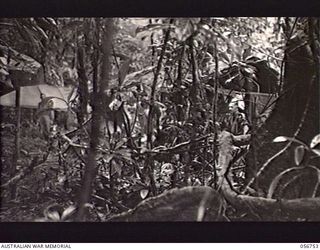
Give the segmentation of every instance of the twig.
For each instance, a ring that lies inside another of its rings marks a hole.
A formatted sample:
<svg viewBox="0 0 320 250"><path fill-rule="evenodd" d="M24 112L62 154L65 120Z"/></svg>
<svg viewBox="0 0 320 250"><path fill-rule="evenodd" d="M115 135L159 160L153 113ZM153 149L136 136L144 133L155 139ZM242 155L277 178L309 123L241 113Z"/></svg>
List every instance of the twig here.
<svg viewBox="0 0 320 250"><path fill-rule="evenodd" d="M7 187L5 186L16 184L23 178L29 174L37 167L42 164L47 160L45 159L41 160L43 161L38 162L38 158L36 155L36 157L32 159L31 164L26 167L22 169L19 173L10 179L5 183L0 186L2 188Z"/></svg>
<svg viewBox="0 0 320 250"><path fill-rule="evenodd" d="M284 78L284 64L287 59L287 54L286 51L284 57L281 62L280 73L279 91L280 94L280 90L281 91ZM298 18L296 18L294 23L291 29L289 37L287 37L286 45L287 44L288 44L289 39L292 35L294 29L296 25Z"/></svg>
<svg viewBox="0 0 320 250"><path fill-rule="evenodd" d="M129 123L129 128L130 126L129 130L131 131L129 131L131 135L133 133L137 120L139 108L139 95L137 95L137 96L136 100L137 99L135 112L133 121L131 125Z"/></svg>
<svg viewBox="0 0 320 250"><path fill-rule="evenodd" d="M119 86L121 85L121 81L120 70L120 66L118 61L117 58L113 44L111 45L112 49L113 54L112 52L112 54L114 58L118 72L118 76Z"/></svg>
<svg viewBox="0 0 320 250"><path fill-rule="evenodd" d="M151 87L150 103L149 110L147 117L147 147L152 150L153 145L152 140L153 130L152 125L154 109L154 103L156 87L158 79L162 65L162 63L170 33L171 27L172 22L173 23L174 19L170 19L170 24L165 35L164 42L162 47L162 51L160 55L155 73L152 86ZM152 164L149 158L147 158L145 162L145 167L147 168L149 177L150 179L150 185L152 194L155 195L156 193L156 188L154 179L153 174L153 167L149 165Z"/></svg>
<svg viewBox="0 0 320 250"><path fill-rule="evenodd" d="M82 125L77 128L71 131L69 131L66 133L64 134L67 136L74 133L85 126L90 120L91 122L92 117L89 118L81 124Z"/></svg>
<svg viewBox="0 0 320 250"><path fill-rule="evenodd" d="M158 77L160 73L160 71L162 67L162 63L164 56L166 48L167 43L169 39L170 32L171 26L169 26L165 36L164 41L162 48L162 51L160 55L155 73L153 83L151 89L150 101L150 105L147 120L147 146L148 144L149 148L152 148L152 122L154 105L155 93ZM173 19L171 19L170 22L171 25L173 23Z"/></svg>
<svg viewBox="0 0 320 250"><path fill-rule="evenodd" d="M90 147L88 145L78 144L73 142L70 138L65 135L67 134L60 134L61 138L65 140L69 143L69 145L74 147L79 148L89 149Z"/></svg>
<svg viewBox="0 0 320 250"><path fill-rule="evenodd" d="M213 135L209 134L198 138L194 140L189 140L178 144L172 147L168 148L155 148L151 150L147 150L142 153L140 153L140 155L147 154L163 154L172 153L172 151L184 150L186 150L182 148L189 146L193 143L199 142L206 139L211 136Z"/></svg>
<svg viewBox="0 0 320 250"><path fill-rule="evenodd" d="M217 122L217 116L218 98L218 94L219 74L219 65L218 60L217 43L216 39L214 43L215 51L215 74L214 89L213 108L213 124L214 132L213 153L213 157L215 160L217 152L216 150L217 140L217 136L218 134L216 120ZM214 177L216 180L217 175L217 171L215 161L213 163ZM216 186L216 181L215 184Z"/></svg>

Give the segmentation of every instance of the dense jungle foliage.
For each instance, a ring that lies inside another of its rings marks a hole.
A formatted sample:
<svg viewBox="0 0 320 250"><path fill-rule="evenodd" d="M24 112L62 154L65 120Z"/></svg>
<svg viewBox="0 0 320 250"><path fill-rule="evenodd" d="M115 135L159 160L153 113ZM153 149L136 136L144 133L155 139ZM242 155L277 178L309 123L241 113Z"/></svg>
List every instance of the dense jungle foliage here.
<svg viewBox="0 0 320 250"><path fill-rule="evenodd" d="M226 18L1 18L0 23L1 186L0 221L7 221L206 221L287 220L299 221L318 220L320 171L319 166L319 74L319 18L304 18L230 17Z"/></svg>

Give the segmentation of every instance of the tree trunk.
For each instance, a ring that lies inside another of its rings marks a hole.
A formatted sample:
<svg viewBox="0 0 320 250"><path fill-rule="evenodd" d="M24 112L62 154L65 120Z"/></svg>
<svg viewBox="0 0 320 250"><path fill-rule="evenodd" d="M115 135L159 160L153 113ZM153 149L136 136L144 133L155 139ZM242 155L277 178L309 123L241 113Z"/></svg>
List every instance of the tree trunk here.
<svg viewBox="0 0 320 250"><path fill-rule="evenodd" d="M154 197L146 199L134 208L128 211L114 216L108 219L108 222L150 222L183 221L225 221L224 212L225 201L216 191L209 187L185 187L178 189L176 188Z"/></svg>
<svg viewBox="0 0 320 250"><path fill-rule="evenodd" d="M85 208L86 203L90 202L90 197L92 192L92 188L97 172L97 159L98 148L100 144L100 140L103 136L104 129L104 125L105 99L106 101L105 92L108 88L109 82L109 78L111 71L111 67L110 60L112 40L114 28L113 22L113 18L107 18L105 23L105 27L103 35L102 48L103 55L102 56L102 64L101 75L99 83L99 90L97 96L94 96L93 105L91 136L90 148L88 154L82 186L79 197L79 208L77 216L77 220L80 221L84 220Z"/></svg>
<svg viewBox="0 0 320 250"><path fill-rule="evenodd" d="M85 57L84 49L82 48L78 48L78 65L79 85L79 98L80 106L77 116L78 114L78 121L80 125L84 123L87 113L87 109L89 96L88 87L88 78L86 74L85 67L85 60L84 55Z"/></svg>
<svg viewBox="0 0 320 250"><path fill-rule="evenodd" d="M305 38L307 34L305 31L303 37L299 32L302 30L297 30L295 35L288 41L286 51L283 90L272 114L266 123L258 133L256 146L257 158L256 164L259 168L271 157L280 151L285 146L281 143L275 143L271 144L273 139L278 136L284 136L295 137L309 144L311 139L319 132L319 83L316 79L316 66L319 67L319 63L315 59L315 51L311 51L311 45L313 41ZM290 146L287 150L283 150L284 153L270 162L259 178L264 183L261 183L263 189L267 188L274 176L280 172L294 165L292 152L293 146ZM313 29L310 25L305 27L305 30ZM248 156L253 158L252 154ZM315 32L310 30L312 34Z"/></svg>
<svg viewBox="0 0 320 250"><path fill-rule="evenodd" d="M219 165L221 166L221 170L219 173L219 189L226 201L238 210L246 213L255 219L266 221L293 220L297 220L297 218L301 218L315 221L319 220L320 197L311 198L291 199L275 199L259 197L255 197L247 195L242 195L237 193L231 188L230 181L230 168L234 161L234 145L239 144L239 142L243 143L248 142L248 137L240 136L235 136L228 132L224 131L219 135Z"/></svg>

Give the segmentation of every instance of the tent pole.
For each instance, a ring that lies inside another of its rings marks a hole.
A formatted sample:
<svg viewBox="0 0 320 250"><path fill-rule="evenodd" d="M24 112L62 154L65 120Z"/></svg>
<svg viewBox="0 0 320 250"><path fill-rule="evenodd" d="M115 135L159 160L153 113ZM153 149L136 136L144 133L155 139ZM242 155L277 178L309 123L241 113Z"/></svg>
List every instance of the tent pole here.
<svg viewBox="0 0 320 250"><path fill-rule="evenodd" d="M16 116L16 125L15 144L15 148L13 156L13 163L12 167L11 178L15 176L17 171L17 167L20 161L20 144L21 130L20 126L21 122L21 108L20 104L21 90L19 86L15 88L16 90L15 106ZM10 187L10 195L11 199L15 199L16 197L16 184L12 184Z"/></svg>

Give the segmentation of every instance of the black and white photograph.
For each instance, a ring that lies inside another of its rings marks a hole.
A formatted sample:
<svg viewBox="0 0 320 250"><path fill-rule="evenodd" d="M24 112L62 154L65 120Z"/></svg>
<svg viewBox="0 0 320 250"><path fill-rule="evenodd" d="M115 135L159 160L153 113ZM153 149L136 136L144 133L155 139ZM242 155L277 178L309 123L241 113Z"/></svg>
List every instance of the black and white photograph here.
<svg viewBox="0 0 320 250"><path fill-rule="evenodd" d="M313 17L73 17L23 17L17 18L0 18L0 96L1 138L0 222L276 222L314 222L320 220L320 127L319 123L320 19Z"/></svg>

